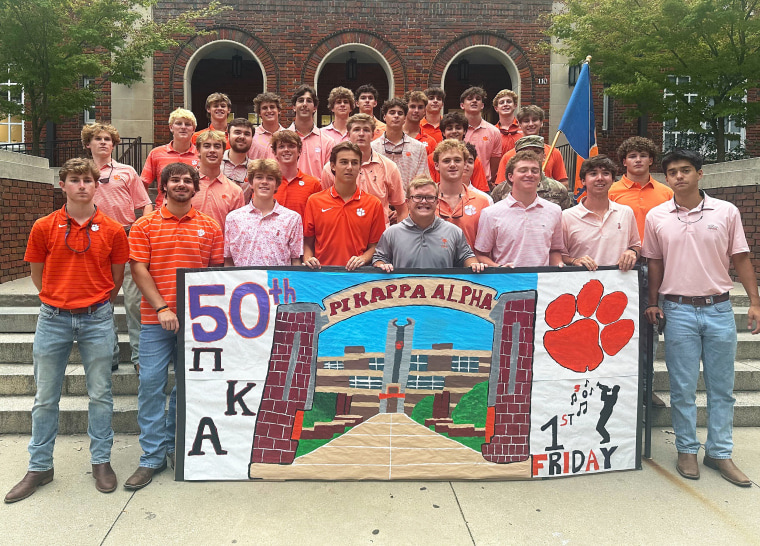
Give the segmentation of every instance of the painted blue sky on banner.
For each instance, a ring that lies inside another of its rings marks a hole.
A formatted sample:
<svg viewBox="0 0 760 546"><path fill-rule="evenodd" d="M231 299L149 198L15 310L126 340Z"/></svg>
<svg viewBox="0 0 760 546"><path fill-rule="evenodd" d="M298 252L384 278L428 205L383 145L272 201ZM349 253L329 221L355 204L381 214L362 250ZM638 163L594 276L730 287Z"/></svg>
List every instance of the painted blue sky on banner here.
<svg viewBox="0 0 760 546"><path fill-rule="evenodd" d="M320 335L318 355L322 357L342 356L346 345L364 346L366 352L384 352L387 327L389 320L398 319L398 324L404 324L407 318L412 318L415 322L413 349L429 349L435 343L452 343L457 350L490 350L493 337L493 326L483 319L465 312L438 307L422 306L399 306L393 308L370 311L342 321L327 329ZM365 274L360 276L345 272L324 272L317 277L310 271L294 272L269 271L269 285L274 277L280 279L287 276L290 286L295 288L297 301L322 303L322 299L359 283L392 278L381 274ZM485 274L477 276L483 283L497 290L499 295L505 292L537 289L537 273L515 274ZM447 275L448 278L475 281L472 275ZM428 275L410 274L409 277Z"/></svg>

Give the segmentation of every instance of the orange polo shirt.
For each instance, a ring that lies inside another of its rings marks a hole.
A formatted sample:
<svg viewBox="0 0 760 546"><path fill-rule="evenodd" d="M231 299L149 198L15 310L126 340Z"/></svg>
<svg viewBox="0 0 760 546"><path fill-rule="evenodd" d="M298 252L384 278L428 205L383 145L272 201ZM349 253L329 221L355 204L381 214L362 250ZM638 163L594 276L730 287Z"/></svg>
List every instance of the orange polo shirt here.
<svg viewBox="0 0 760 546"><path fill-rule="evenodd" d="M353 197L346 202L337 193L334 186L311 196L307 203L304 218L304 237L315 237L315 255L322 265L345 266L350 258L364 253L371 244L376 244L385 230L385 213L379 199L357 187Z"/></svg>
<svg viewBox="0 0 760 546"><path fill-rule="evenodd" d="M461 201L455 206L453 210L445 200L439 198L436 214L443 219L459 227L464 233L469 246L474 249L474 245L477 235L478 224L482 210L491 204L484 195L469 191L466 186L462 185L463 189Z"/></svg>
<svg viewBox="0 0 760 546"><path fill-rule="evenodd" d="M197 149L193 143L187 151L180 153L173 149L173 141L168 144L154 148L149 154L147 158L140 177L146 189L155 181L160 188L160 178L162 169L173 162L181 162L198 168L199 164L199 158ZM159 190L156 200L156 206L160 207L163 201L163 193Z"/></svg>
<svg viewBox="0 0 760 546"><path fill-rule="evenodd" d="M373 140L374 140L378 138L384 134L386 129L386 124L375 117L375 130L373 136Z"/></svg>
<svg viewBox="0 0 760 546"><path fill-rule="evenodd" d="M511 124L506 128L501 127L500 122L497 122L496 126L499 130L501 134L502 154L504 154L515 147L516 142L523 136L522 132L516 118L514 118Z"/></svg>
<svg viewBox="0 0 760 546"><path fill-rule="evenodd" d="M423 118L420 123L420 127L423 132L428 136L432 138L436 141L436 145L443 141L443 136L439 125L433 125Z"/></svg>
<svg viewBox="0 0 760 546"><path fill-rule="evenodd" d="M91 220L81 225L67 215L64 207L34 222L26 249L24 260L31 263L44 263L41 289L39 296L42 302L51 306L69 310L86 307L109 300L114 286L111 264L125 264L129 257L129 248L123 227L98 209Z"/></svg>
<svg viewBox="0 0 760 546"><path fill-rule="evenodd" d="M221 174L212 181L207 175L200 175L200 190L192 197L192 204L197 210L215 219L224 232L225 221L227 214L245 205L244 191L235 183L228 179L225 175Z"/></svg>
<svg viewBox="0 0 760 546"><path fill-rule="evenodd" d="M151 275L160 294L172 311L176 313L176 269L181 268L200 268L223 265L224 261L223 231L215 220L192 207L189 212L180 219L175 216L164 206L147 215L140 218L134 223L130 232L130 260L147 264ZM143 296L141 303L141 324L159 324L156 312Z"/></svg>
<svg viewBox="0 0 760 546"><path fill-rule="evenodd" d="M562 156L558 149L554 148L544 169L546 176L555 180L560 181L568 179ZM514 148L505 152L500 161L496 179L494 184L499 184L506 180L506 166L508 162L516 153ZM545 144L544 146L545 154L548 154L551 147Z"/></svg>
<svg viewBox="0 0 760 546"><path fill-rule="evenodd" d="M475 160L473 168L473 172L471 176L470 181L474 187L487 193L490 192L490 188L486 179L486 178L482 163L478 156ZM428 154L428 165L431 178L436 182L440 182L440 173L435 168L435 163L433 159L433 153Z"/></svg>
<svg viewBox="0 0 760 546"><path fill-rule="evenodd" d="M608 198L612 201L629 206L634 212L640 237L643 243L646 216L651 209L673 198L673 191L667 186L658 182L650 176L649 181L642 186L638 183L630 180L624 175L620 180L612 184L608 193Z"/></svg>
<svg viewBox="0 0 760 546"><path fill-rule="evenodd" d="M425 145L427 150L428 154L433 152L437 144L436 140L422 131L422 129L414 139Z"/></svg>
<svg viewBox="0 0 760 546"><path fill-rule="evenodd" d="M322 191L322 187L320 181L316 178L306 174L299 169L296 176L291 180L287 180L284 175L274 197L279 204L289 209L298 213L303 220L304 213L308 199L311 195Z"/></svg>

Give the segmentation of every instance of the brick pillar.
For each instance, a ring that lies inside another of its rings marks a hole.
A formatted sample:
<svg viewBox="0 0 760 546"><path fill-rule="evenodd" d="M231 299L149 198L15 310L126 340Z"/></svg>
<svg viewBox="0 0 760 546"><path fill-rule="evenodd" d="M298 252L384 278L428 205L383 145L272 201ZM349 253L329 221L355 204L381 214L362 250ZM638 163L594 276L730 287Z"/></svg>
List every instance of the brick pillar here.
<svg viewBox="0 0 760 546"><path fill-rule="evenodd" d="M290 464L294 459L299 441L292 439L297 412L311 409L315 384L318 334L322 326L321 309L316 303L297 303L277 306L273 342L266 381L257 418L251 463L267 463Z"/></svg>
<svg viewBox="0 0 760 546"><path fill-rule="evenodd" d="M530 404L536 295L535 291L520 292L503 294L491 314L494 321L494 338L488 396L488 411L493 417L493 434L488 443L482 444L482 454L486 460L501 464L527 460L529 456Z"/></svg>

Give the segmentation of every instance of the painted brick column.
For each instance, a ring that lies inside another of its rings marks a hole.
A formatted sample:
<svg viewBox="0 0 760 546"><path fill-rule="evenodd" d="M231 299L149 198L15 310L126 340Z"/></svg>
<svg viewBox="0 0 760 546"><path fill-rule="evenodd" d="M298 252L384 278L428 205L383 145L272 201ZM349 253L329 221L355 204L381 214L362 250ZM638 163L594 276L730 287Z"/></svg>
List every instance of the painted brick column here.
<svg viewBox="0 0 760 546"><path fill-rule="evenodd" d="M501 464L527 460L529 456L530 406L532 375L533 342L536 304L536 291L526 291L501 295L491 315L494 320L494 341L489 382L488 405L489 418L493 418L493 433L489 443L482 444L482 454L486 460Z"/></svg>
<svg viewBox="0 0 760 546"><path fill-rule="evenodd" d="M311 410L316 376L317 338L322 325L320 305L313 303L296 303L278 306L276 315L273 342L267 376L256 424L251 463L289 464L293 462L298 444L292 437L297 412Z"/></svg>

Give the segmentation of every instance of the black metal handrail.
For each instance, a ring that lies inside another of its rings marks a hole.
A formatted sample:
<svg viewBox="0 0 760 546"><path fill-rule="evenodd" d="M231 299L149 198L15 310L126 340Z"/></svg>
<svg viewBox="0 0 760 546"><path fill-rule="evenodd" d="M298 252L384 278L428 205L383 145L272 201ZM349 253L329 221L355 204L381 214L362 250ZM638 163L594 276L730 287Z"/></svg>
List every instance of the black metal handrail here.
<svg viewBox="0 0 760 546"><path fill-rule="evenodd" d="M114 149L114 156L118 161L132 166L139 173L142 169L147 155L154 146L153 143L143 143L141 137L122 137ZM48 158L46 146L40 147L40 156L49 159L50 167L59 167L69 159L88 156L87 150L83 148L81 140L75 139L56 140L52 144L52 155ZM32 155L32 142L22 142L18 143L0 144L0 150Z"/></svg>
<svg viewBox="0 0 760 546"><path fill-rule="evenodd" d="M575 179L575 175L577 164L577 157L578 157L576 153L568 143L563 145L555 147L561 153L566 170L570 179L573 180Z"/></svg>

